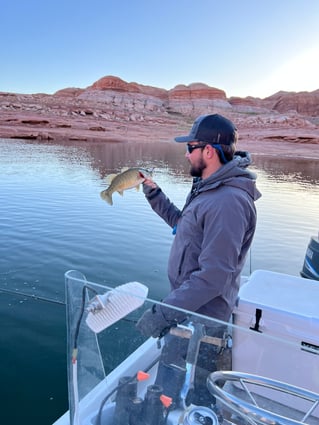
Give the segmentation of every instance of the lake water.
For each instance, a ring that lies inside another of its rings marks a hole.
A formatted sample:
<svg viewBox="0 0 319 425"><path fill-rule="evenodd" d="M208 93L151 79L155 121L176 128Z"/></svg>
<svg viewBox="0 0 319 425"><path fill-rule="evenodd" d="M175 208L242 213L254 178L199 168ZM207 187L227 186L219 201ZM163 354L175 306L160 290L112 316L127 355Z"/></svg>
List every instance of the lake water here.
<svg viewBox="0 0 319 425"><path fill-rule="evenodd" d="M1 382L0 391L0 423L15 425L26 423L36 425L50 424L67 409L66 366L65 350L66 344L64 295L64 273L71 269L81 270L90 281L115 286L133 280L142 282L150 288L149 296L158 300L168 292L166 268L172 238L171 229L155 215L144 198L142 191L126 191L123 197L115 193L113 197L114 205L110 206L101 200L99 194L106 186L105 175L119 171L122 167L139 166L154 168L154 179L177 205L182 207L191 183L187 162L184 157L184 147L176 144L60 143L41 143L29 141L0 139L0 163L1 171L0 194L0 229L1 233L0 256L0 315L2 325L0 359ZM299 275L310 236L319 233L319 169L318 160L255 156L251 169L258 174L258 187L264 196L257 202L258 223L254 242L244 270L245 275L258 268Z"/></svg>

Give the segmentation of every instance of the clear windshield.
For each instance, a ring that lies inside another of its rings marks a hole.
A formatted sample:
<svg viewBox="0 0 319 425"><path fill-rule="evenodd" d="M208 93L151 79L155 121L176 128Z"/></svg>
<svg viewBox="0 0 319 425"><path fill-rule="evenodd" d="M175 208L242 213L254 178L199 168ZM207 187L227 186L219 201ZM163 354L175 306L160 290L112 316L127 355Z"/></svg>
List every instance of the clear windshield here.
<svg viewBox="0 0 319 425"><path fill-rule="evenodd" d="M178 314L185 313L185 320L181 325L172 327L161 339L144 337L136 328L136 323L146 310L164 307L161 303L146 298L133 288L113 299L108 295L115 290L89 281L79 272L71 271L66 274L66 286L68 337L68 364L70 415L70 424L93 425L167 425L211 424L215 425L267 424L293 425L298 423L319 424L319 363L318 322L314 317L302 318L276 310L267 315L252 305L251 312L238 306L230 323L224 323L177 309Z"/></svg>

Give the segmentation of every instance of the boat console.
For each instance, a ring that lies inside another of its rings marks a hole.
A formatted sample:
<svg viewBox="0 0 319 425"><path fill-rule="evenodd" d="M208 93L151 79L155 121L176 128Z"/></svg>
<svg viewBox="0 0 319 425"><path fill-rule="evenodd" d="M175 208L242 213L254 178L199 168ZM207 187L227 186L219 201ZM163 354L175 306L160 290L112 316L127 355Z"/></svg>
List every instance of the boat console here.
<svg viewBox="0 0 319 425"><path fill-rule="evenodd" d="M66 294L67 304L69 411L56 421L54 425L289 425L319 424L319 382L318 378L319 330L319 315L317 307L319 288L317 281L265 271L255 271L241 288L240 295L231 323L225 323L184 311L188 318L184 323L173 328L160 340L152 338L144 339L136 329L135 324L145 310L160 302L148 298L144 285L131 281L128 286L112 287L90 282L79 271L66 272Z"/></svg>

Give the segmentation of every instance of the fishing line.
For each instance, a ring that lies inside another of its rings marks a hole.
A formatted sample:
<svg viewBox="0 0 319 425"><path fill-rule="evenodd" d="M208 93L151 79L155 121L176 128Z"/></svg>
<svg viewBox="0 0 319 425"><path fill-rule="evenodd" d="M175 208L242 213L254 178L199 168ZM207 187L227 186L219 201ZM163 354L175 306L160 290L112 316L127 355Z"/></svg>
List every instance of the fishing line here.
<svg viewBox="0 0 319 425"><path fill-rule="evenodd" d="M6 293L6 294L18 296L22 297L26 297L37 301L41 301L48 302L53 304L64 305L65 307L66 303L63 301L55 300L41 296L36 295L32 294L28 294L23 292L19 292L3 288L0 287L0 292Z"/></svg>
<svg viewBox="0 0 319 425"><path fill-rule="evenodd" d="M14 291L3 288L0 287L0 293L2 292L11 295L19 296L22 297L26 297L36 301L41 301L59 305L64 306L67 304L63 301L55 300L48 298L31 294L24 293L19 291L19 292ZM124 318L122 319L123 321L136 324L139 318L140 317L136 318L132 318Z"/></svg>

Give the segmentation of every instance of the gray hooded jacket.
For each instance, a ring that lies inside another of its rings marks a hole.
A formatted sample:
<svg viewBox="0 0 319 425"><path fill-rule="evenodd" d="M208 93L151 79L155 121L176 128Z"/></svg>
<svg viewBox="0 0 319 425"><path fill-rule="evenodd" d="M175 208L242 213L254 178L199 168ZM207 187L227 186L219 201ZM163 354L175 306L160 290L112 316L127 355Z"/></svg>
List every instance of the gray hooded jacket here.
<svg viewBox="0 0 319 425"><path fill-rule="evenodd" d="M175 206L158 187L154 190L144 185L144 193L154 211L166 221L168 225L177 230L171 249L168 266L168 275L171 286L171 292L162 302L225 321L229 320L237 298L240 282L240 274L243 268L246 256L253 239L256 225L256 212L254 201L261 196L255 185L256 176L244 168L250 163L249 156L242 153L206 179L195 182L182 211Z"/></svg>

